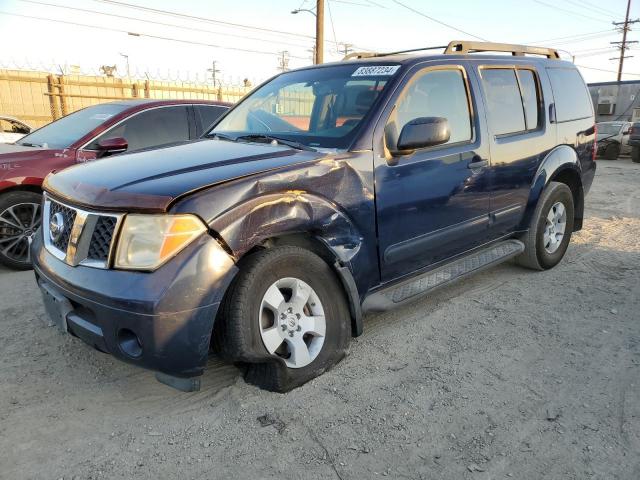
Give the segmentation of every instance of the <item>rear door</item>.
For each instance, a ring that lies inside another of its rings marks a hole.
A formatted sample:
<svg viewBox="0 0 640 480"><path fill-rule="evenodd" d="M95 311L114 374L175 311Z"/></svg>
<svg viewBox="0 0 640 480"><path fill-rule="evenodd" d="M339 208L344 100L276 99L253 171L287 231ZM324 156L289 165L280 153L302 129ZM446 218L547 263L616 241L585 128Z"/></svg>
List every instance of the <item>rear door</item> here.
<svg viewBox="0 0 640 480"><path fill-rule="evenodd" d="M489 132L491 155L490 179L492 195L490 213L492 238L498 238L513 232L522 220L529 197L531 185L539 164L549 151L556 146L556 138L555 131L546 114L552 101L549 84L534 65L520 64L515 65L483 64L476 71L481 82Z"/></svg>
<svg viewBox="0 0 640 480"><path fill-rule="evenodd" d="M490 197L488 186L488 151L482 125L476 112L476 103L463 62L434 66L417 66L411 71L399 92L394 94L376 130L375 165L376 204L381 272L384 282L431 265L479 245L486 240ZM418 117L445 117L449 122L451 137L447 144L415 150L412 154L396 156L390 154L404 125Z"/></svg>

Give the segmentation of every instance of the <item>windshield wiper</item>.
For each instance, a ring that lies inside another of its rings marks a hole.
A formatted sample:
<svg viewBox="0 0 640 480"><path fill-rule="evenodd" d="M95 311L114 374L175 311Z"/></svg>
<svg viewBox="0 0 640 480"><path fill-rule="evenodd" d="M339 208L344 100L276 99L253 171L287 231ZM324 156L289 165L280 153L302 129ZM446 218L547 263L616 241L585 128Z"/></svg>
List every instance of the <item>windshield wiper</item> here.
<svg viewBox="0 0 640 480"><path fill-rule="evenodd" d="M209 138L222 140L235 142L236 140L235 138L229 135L215 132L217 133L208 134L207 137Z"/></svg>
<svg viewBox="0 0 640 480"><path fill-rule="evenodd" d="M309 151L318 151L313 148L296 141L280 138L280 137L263 134L249 134L247 135L242 135L235 138L235 141L239 141L243 140L248 141L252 141L261 142L259 141L271 142L275 141L276 143L285 145L295 149Z"/></svg>
<svg viewBox="0 0 640 480"><path fill-rule="evenodd" d="M18 144L20 145L30 147L38 147L38 148L42 147L42 145L26 142L22 142Z"/></svg>

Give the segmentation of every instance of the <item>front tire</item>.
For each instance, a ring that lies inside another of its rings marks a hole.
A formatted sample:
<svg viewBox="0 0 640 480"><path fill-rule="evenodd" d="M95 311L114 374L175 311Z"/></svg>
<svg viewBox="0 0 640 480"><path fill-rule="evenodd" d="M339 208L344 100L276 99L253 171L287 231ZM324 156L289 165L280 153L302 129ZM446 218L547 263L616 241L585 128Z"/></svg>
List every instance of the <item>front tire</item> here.
<svg viewBox="0 0 640 480"><path fill-rule="evenodd" d="M42 197L39 193L24 191L14 191L0 195L0 263L10 268L18 270L27 270L32 268L30 252L31 243L36 231L39 227L41 222L41 205Z"/></svg>
<svg viewBox="0 0 640 480"><path fill-rule="evenodd" d="M217 319L213 335L213 349L225 359L247 364L246 381L271 391L284 392L303 384L327 370L344 357L351 336L349 309L339 280L329 265L316 255L300 247L286 246L256 252L242 262L238 276L229 288Z"/></svg>
<svg viewBox="0 0 640 480"><path fill-rule="evenodd" d="M574 206L572 192L566 184L557 182L550 182L541 195L539 199L527 233L521 239L525 245L525 251L516 258L516 262L525 267L537 270L544 270L552 268L561 261L568 247L573 230L574 222Z"/></svg>
<svg viewBox="0 0 640 480"><path fill-rule="evenodd" d="M608 160L615 160L619 157L621 149L619 144L611 144L606 147L606 148L604 152L604 158Z"/></svg>

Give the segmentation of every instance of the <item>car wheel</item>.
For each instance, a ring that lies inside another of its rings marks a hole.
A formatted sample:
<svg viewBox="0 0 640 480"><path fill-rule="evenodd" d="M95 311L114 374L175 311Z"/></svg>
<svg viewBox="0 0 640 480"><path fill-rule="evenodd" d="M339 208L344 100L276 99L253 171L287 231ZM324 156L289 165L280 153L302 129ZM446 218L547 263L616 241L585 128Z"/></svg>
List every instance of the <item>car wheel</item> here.
<svg viewBox="0 0 640 480"><path fill-rule="evenodd" d="M620 145L616 144L609 144L605 149L604 154L604 158L608 160L615 160L619 157L620 153Z"/></svg>
<svg viewBox="0 0 640 480"><path fill-rule="evenodd" d="M640 147L638 147L634 146L632 149L631 156L632 162L636 163L640 163Z"/></svg>
<svg viewBox="0 0 640 480"><path fill-rule="evenodd" d="M11 269L26 270L31 268L31 262L30 247L34 236L41 223L41 195L33 192L15 191L0 195L0 262Z"/></svg>
<svg viewBox="0 0 640 480"><path fill-rule="evenodd" d="M240 264L240 271L226 295L215 325L213 336L213 348L226 359L247 364L245 380L267 390L282 392L288 391L323 373L344 357L351 336L349 308L339 280L329 265L316 255L300 247L288 246L256 252Z"/></svg>
<svg viewBox="0 0 640 480"><path fill-rule="evenodd" d="M572 192L566 184L552 181L544 190L538 202L528 231L522 238L525 245L525 251L516 258L516 262L526 267L538 270L550 269L559 263L563 257L569 244L574 224L574 206Z"/></svg>

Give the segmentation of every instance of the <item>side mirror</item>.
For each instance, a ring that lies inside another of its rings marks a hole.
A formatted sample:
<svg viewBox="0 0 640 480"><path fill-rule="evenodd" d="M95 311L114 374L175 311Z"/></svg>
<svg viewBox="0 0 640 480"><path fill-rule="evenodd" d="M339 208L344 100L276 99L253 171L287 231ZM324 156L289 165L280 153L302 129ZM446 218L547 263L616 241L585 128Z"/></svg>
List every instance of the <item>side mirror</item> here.
<svg viewBox="0 0 640 480"><path fill-rule="evenodd" d="M402 128L397 144L398 154L405 154L410 153L416 149L443 144L448 142L450 138L450 130L448 120L442 117L422 117L413 119Z"/></svg>
<svg viewBox="0 0 640 480"><path fill-rule="evenodd" d="M116 137L112 138L104 139L98 142L98 148L102 155L114 154L121 153L127 150L128 146L128 143L126 139L121 137Z"/></svg>

